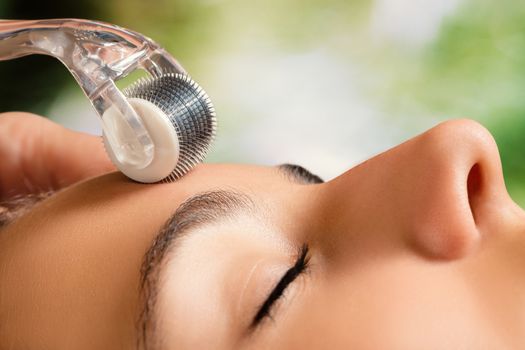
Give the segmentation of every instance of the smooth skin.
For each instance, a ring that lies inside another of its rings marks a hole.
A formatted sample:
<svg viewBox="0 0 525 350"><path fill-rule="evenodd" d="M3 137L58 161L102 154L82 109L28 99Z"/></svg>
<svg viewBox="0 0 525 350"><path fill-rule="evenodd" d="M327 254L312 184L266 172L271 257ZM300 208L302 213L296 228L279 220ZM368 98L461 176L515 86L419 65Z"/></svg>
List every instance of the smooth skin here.
<svg viewBox="0 0 525 350"><path fill-rule="evenodd" d="M187 199L204 191L231 190L249 197L254 206L188 234L165 264L156 307L158 349L525 349L525 212L511 200L506 190L496 143L488 131L476 122L464 119L444 122L426 132L364 162L324 184L304 185L292 180L274 167L226 164L202 164L176 183L149 185L134 183L112 169L98 138L74 133L34 115L0 115L0 133L25 127L24 133L9 133L11 142L1 136L1 158L11 160L0 165L0 180L3 198L37 189L63 188L0 231L0 349L133 349L137 340L136 322L142 308L139 296L139 270L145 253L167 218ZM292 282L266 318L253 329L249 323L275 284L293 263L300 246L308 245L310 262L307 270ZM32 162L43 149L47 158ZM51 135L32 140L33 133Z"/></svg>

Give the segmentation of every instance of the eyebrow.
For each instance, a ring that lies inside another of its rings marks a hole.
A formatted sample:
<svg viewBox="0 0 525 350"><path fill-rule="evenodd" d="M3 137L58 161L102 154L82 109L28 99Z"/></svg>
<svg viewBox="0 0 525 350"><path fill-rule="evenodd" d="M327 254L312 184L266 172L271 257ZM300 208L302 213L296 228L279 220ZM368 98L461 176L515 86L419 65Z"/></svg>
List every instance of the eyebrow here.
<svg viewBox="0 0 525 350"><path fill-rule="evenodd" d="M277 166L277 169L283 174L291 180L298 183L303 184L317 184L322 183L325 181L317 175L312 173L303 167L295 164L286 163Z"/></svg>
<svg viewBox="0 0 525 350"><path fill-rule="evenodd" d="M167 256L173 251L175 247L187 233L198 227L211 224L225 217L231 217L243 209L253 209L255 206L252 200L246 195L232 191L218 190L198 194L183 202L162 227L149 248L144 257L140 273L140 295L142 303L142 310L139 317L137 327L139 334L137 341L137 349L150 349L152 345L151 340L155 336L154 312L159 290L159 282ZM277 165L277 170L291 181L300 184L315 184L324 182L321 178L300 166L292 164Z"/></svg>

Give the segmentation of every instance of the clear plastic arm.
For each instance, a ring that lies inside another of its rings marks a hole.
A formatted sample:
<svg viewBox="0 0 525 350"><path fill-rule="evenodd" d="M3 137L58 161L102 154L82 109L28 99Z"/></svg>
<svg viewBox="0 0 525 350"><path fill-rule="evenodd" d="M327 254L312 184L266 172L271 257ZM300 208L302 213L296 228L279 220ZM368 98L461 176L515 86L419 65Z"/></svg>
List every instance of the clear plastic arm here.
<svg viewBox="0 0 525 350"><path fill-rule="evenodd" d="M110 145L120 162L139 168L144 168L152 161L154 152L154 144L140 117L129 103L126 98L116 86L115 81L122 78L137 68L145 69L153 78L167 72L184 73L182 66L164 50L150 39L138 33L106 23L77 19L52 19L50 20L0 20L0 60L8 60L32 54L41 54L56 57L68 68L91 102L102 121L102 127ZM104 113L111 107L115 108L120 113ZM110 120L109 115L113 118L122 118L126 123L120 123L116 120Z"/></svg>

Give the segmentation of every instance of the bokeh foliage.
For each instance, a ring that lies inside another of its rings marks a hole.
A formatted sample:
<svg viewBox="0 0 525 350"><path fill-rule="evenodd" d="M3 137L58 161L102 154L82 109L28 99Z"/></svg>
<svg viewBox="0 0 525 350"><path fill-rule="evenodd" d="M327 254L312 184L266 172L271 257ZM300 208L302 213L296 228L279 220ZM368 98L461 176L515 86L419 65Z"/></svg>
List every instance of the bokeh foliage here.
<svg viewBox="0 0 525 350"><path fill-rule="evenodd" d="M146 34L175 54L187 70L192 72L197 81L216 69L215 57L217 53L257 46L280 51L299 51L308 46L323 46L367 70L366 76L376 76L361 86L382 110L408 128L423 118L443 119L464 116L478 120L489 128L499 146L507 185L514 199L525 207L525 153L523 145L525 129L525 6L522 0L464 0L456 10L444 20L436 37L421 47L408 47L398 43L373 41L368 31L373 1L315 0L220 1L216 0L74 0L37 1L33 0L0 0L0 18L22 19L72 17L97 19L118 24ZM0 110L25 110L45 115L61 89L75 85L66 69L53 59L40 56L31 56L1 63ZM222 83L227 89L229 81Z"/></svg>
<svg viewBox="0 0 525 350"><path fill-rule="evenodd" d="M418 51L395 50L374 63L374 69L381 71L386 79L378 89L382 89L388 110L399 114L408 113L425 116L469 117L478 120L492 132L499 147L507 186L512 196L520 205L525 206L525 19L525 7L522 1L514 0L493 1L489 0L466 1L454 14L445 20L437 38Z"/></svg>
<svg viewBox="0 0 525 350"><path fill-rule="evenodd" d="M444 111L449 114L472 116L476 116L491 130L499 147L507 186L512 196L523 206L525 202L525 38L525 7L523 2L510 0L496 1L483 0L469 3L453 18L447 22L439 39L430 49L424 63L427 84L431 88L421 98L431 108Z"/></svg>

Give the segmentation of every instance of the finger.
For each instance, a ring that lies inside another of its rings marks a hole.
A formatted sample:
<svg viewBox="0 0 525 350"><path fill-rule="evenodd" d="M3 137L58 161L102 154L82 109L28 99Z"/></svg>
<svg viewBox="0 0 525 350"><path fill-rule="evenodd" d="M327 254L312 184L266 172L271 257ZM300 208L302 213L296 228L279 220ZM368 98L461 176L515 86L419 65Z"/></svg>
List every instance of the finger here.
<svg viewBox="0 0 525 350"><path fill-rule="evenodd" d="M0 114L0 199L4 199L21 194L44 192L61 188L84 179L115 170L105 151L100 137L69 130L45 118L28 113L14 112Z"/></svg>

